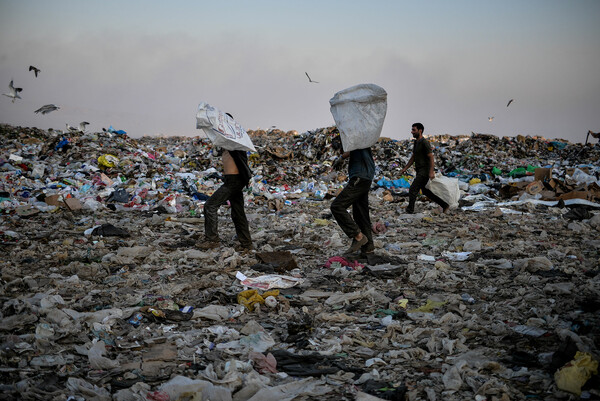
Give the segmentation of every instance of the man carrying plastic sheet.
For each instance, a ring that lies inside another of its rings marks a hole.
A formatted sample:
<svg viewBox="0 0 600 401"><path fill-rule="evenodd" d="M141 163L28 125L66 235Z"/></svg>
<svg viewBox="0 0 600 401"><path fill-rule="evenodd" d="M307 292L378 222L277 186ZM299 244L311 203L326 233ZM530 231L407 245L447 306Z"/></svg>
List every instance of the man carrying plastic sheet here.
<svg viewBox="0 0 600 401"><path fill-rule="evenodd" d="M247 186L253 173L248 166L248 161L246 152L241 150L223 150L222 157L224 180L223 184L206 202L204 206L205 226L205 241L198 246L202 249L211 249L219 246L218 225L218 217L217 212L220 206L228 200L230 203L232 220L234 224L238 239L243 250L248 250L252 249L252 240L250 235L248 223L244 208L243 188Z"/></svg>
<svg viewBox="0 0 600 401"><path fill-rule="evenodd" d="M370 147L343 153L334 163L334 167L340 166L343 159L349 158L349 166L348 171L349 181L343 189L331 204L331 212L341 228L348 237L352 239L351 247L344 254L352 254L361 251L362 256L374 252L368 197L371 184L375 174L375 165ZM353 214L351 217L347 209L351 206Z"/></svg>
<svg viewBox="0 0 600 401"><path fill-rule="evenodd" d="M434 165L434 158L429 141L423 137L424 127L422 123L413 123L411 133L415 140L414 143L413 153L406 166L400 173L402 176L413 163L415 164L416 175L409 189L409 203L406 209L406 213L414 213L415 202L420 191L431 200L441 206L444 213L448 210L449 205L439 197L425 187L429 180L435 178Z"/></svg>

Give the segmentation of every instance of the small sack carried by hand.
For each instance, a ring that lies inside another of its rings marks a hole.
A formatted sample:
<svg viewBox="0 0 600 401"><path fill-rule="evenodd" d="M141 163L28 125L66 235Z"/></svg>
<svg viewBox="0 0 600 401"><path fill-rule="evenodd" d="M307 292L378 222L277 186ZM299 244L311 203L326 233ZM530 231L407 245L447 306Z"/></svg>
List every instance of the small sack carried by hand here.
<svg viewBox="0 0 600 401"><path fill-rule="evenodd" d="M460 192L458 184L458 179L444 176L440 174L436 174L435 178L428 181L426 188L430 190L444 201L453 209L458 206L458 202L460 198Z"/></svg>

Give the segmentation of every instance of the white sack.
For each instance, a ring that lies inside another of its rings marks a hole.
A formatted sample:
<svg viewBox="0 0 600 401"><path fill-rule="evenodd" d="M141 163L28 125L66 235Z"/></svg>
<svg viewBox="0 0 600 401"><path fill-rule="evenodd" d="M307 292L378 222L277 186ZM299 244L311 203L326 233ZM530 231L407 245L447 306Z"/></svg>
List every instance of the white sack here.
<svg viewBox="0 0 600 401"><path fill-rule="evenodd" d="M229 150L256 151L251 139L241 125L236 122L230 117L223 112L206 103L202 102L198 107L196 128L202 130L212 142L216 146Z"/></svg>
<svg viewBox="0 0 600 401"><path fill-rule="evenodd" d="M330 100L330 109L336 124L341 134L342 145L344 152L371 147L376 143L380 136L387 110L387 94L384 89L374 84L360 84L338 92Z"/></svg>
<svg viewBox="0 0 600 401"><path fill-rule="evenodd" d="M460 198L460 191L458 181L458 179L444 176L440 174L436 174L435 179L430 179L426 186L426 188L433 192L436 195L446 202L451 208L455 208L458 206L458 202Z"/></svg>

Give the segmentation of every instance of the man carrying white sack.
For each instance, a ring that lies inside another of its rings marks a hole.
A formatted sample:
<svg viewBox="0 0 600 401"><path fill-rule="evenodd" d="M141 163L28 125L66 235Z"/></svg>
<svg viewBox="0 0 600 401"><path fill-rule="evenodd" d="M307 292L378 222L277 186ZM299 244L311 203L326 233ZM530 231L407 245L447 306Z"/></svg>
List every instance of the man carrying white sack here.
<svg viewBox="0 0 600 401"><path fill-rule="evenodd" d="M241 150L223 150L222 159L224 179L223 185L217 189L204 205L205 227L205 241L198 246L202 249L210 249L218 247L220 245L218 233L218 216L217 214L219 207L227 201L230 202L232 222L233 221L236 232L242 250L252 250L252 240L250 235L248 222L244 208L243 188L247 186L252 175L252 172L248 165L248 161L246 152ZM227 113L232 119L231 115Z"/></svg>
<svg viewBox="0 0 600 401"><path fill-rule="evenodd" d="M336 160L333 167L341 165L342 159L349 158L349 181L340 193L331 204L331 212L346 235L353 240L346 254L352 254L360 250L363 257L374 251L368 199L369 192L375 173L375 165L370 147L377 143L381 133L387 109L387 94L384 89L374 84L359 84L336 93L330 101L330 109L340 134L338 138L341 143L342 156ZM353 210L352 217L347 211L351 205Z"/></svg>
<svg viewBox="0 0 600 401"><path fill-rule="evenodd" d="M430 143L423 137L424 127L422 123L413 123L411 133L415 140L414 143L413 153L406 166L400 173L402 176L408 168L414 163L415 165L416 175L409 189L409 203L406 209L406 213L413 214L416 200L420 191L431 200L441 206L444 213L448 210L449 206L446 202L425 187L429 180L435 177L434 167L435 163Z"/></svg>
<svg viewBox="0 0 600 401"><path fill-rule="evenodd" d="M344 254L352 254L360 251L363 256L374 252L368 197L371 184L375 174L375 165L370 147L343 153L334 163L334 167L340 166L343 159L349 158L349 164L348 171L349 181L332 203L330 208L333 215L340 227L348 237L352 239L351 247ZM347 209L352 205L352 217Z"/></svg>

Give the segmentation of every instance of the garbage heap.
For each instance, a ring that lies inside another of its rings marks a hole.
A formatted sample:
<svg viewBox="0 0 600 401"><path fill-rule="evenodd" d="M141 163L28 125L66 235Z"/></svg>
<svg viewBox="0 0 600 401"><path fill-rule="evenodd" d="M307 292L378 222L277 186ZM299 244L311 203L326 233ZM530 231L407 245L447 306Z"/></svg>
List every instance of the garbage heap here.
<svg viewBox="0 0 600 401"><path fill-rule="evenodd" d="M220 208L221 247L203 252L195 246L203 237L202 204L220 184L222 176L211 145L201 138L159 137L130 138L116 133L68 133L2 125L0 129L0 247L1 251L0 390L5 399L48 400L270 400L293 399L352 400L450 400L599 399L600 291L600 207L598 193L598 147L529 137L501 138L485 135L431 137L440 171L458 179L462 192L459 208L444 215L422 197L414 214L403 213L410 176L398 176L413 150L411 142L383 139L373 148L378 171L369 197L376 250L374 256L342 255L349 243L329 213L330 200L347 180L344 171L331 170L331 162L340 154L331 143L337 132L334 126L304 133L250 132L259 152L249 155L255 175L244 196L255 250L238 253L227 204Z"/></svg>

